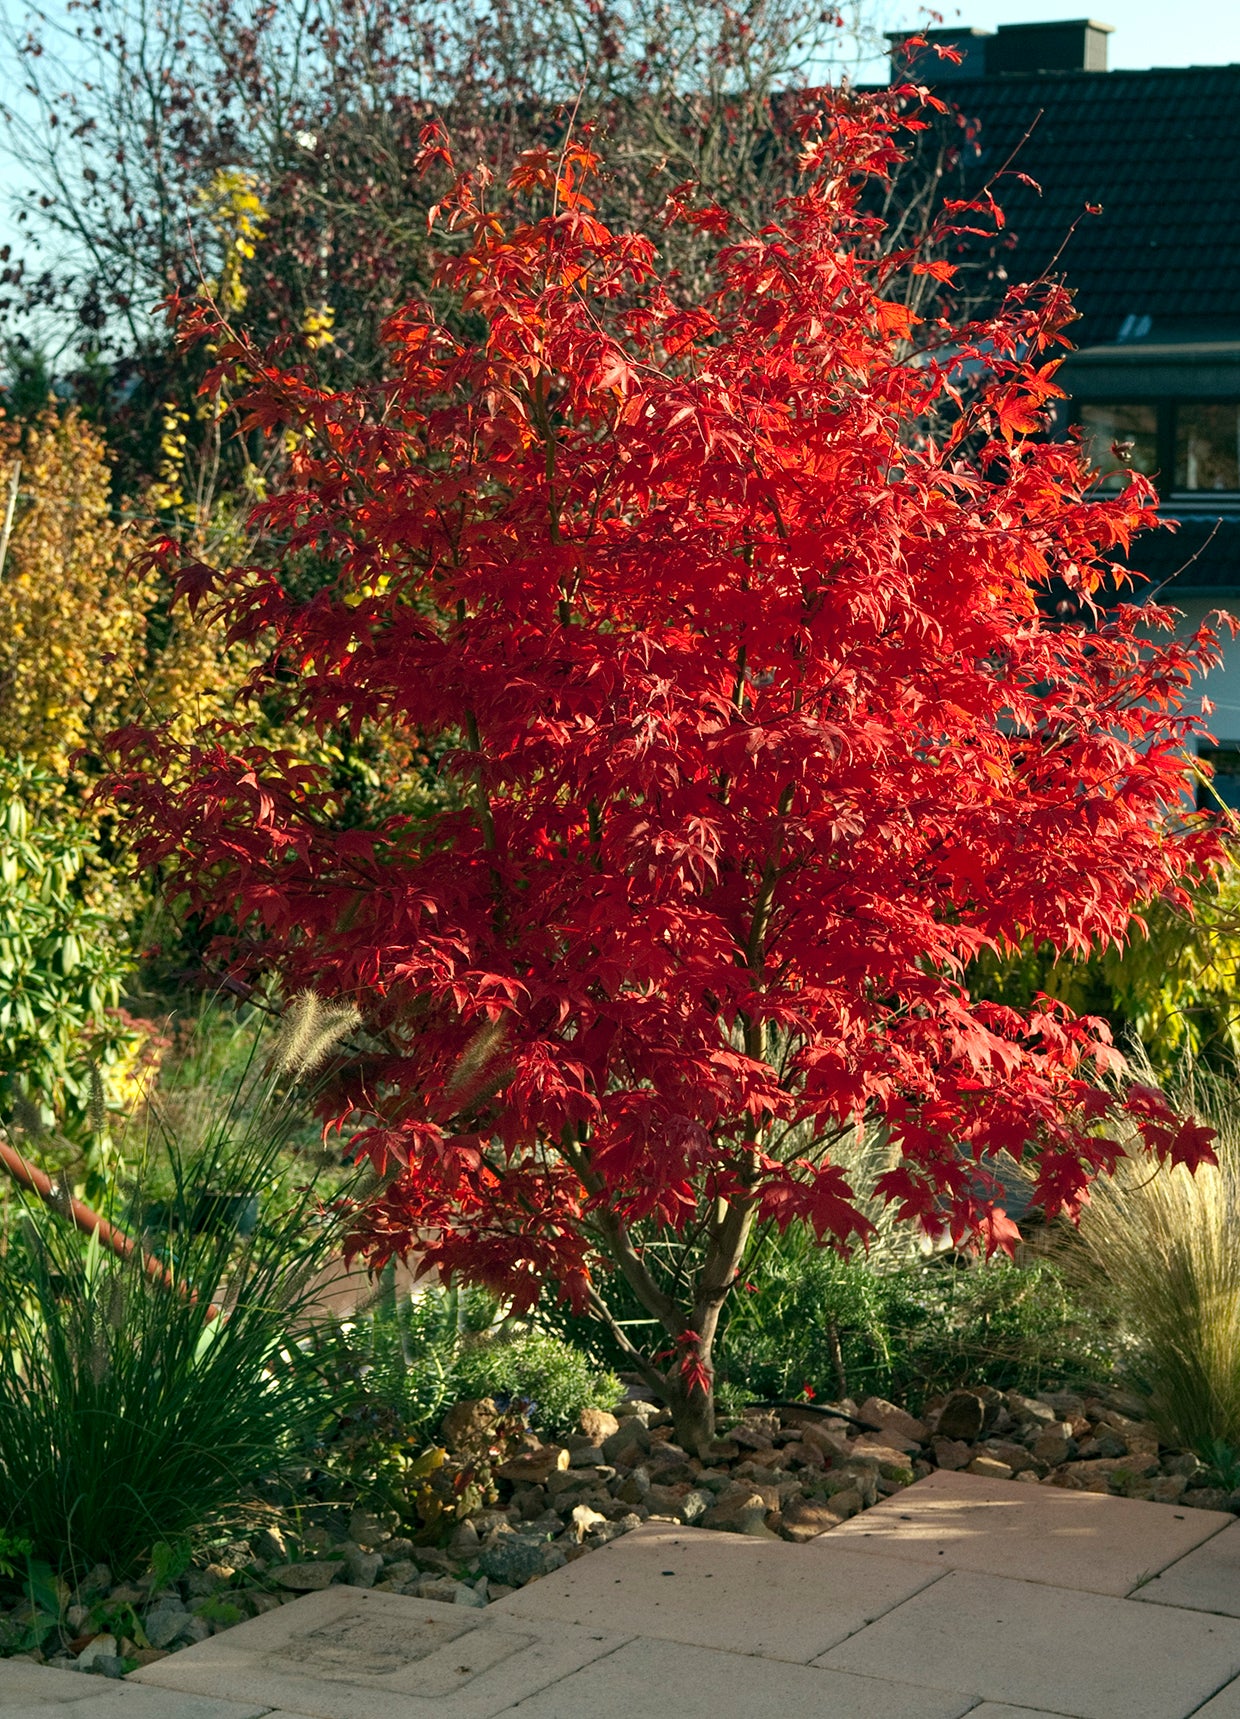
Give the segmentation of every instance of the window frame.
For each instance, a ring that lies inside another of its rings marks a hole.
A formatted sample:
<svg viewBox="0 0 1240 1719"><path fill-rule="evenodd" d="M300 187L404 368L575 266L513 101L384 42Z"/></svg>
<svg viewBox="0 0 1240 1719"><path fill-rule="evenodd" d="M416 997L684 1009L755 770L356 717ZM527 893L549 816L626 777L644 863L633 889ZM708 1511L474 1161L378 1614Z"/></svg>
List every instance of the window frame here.
<svg viewBox="0 0 1240 1719"><path fill-rule="evenodd" d="M1180 502L1200 507L1214 501L1221 503L1240 501L1240 488L1225 490L1193 490L1176 486L1174 482L1176 458L1176 412L1182 406L1201 404L1235 406L1240 413L1240 395L1207 398L1195 395L1136 396L1113 390L1104 395L1091 390L1089 398L1074 394L1070 399L1068 421L1070 428L1082 427L1082 408L1089 406L1145 406L1154 408L1156 416L1155 448L1157 476L1151 478L1161 503Z"/></svg>

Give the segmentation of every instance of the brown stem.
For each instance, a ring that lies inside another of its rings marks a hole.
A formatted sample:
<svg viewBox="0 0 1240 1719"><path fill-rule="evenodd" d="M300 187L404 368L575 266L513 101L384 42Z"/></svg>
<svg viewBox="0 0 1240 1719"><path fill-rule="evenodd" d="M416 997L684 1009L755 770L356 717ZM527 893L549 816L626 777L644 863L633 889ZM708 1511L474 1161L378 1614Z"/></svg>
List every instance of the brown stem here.
<svg viewBox="0 0 1240 1719"><path fill-rule="evenodd" d="M18 1183L34 1193L54 1211L64 1210L83 1234L94 1236L120 1259L140 1258L144 1273L153 1281L168 1289L178 1291L193 1302L198 1297L176 1279L159 1260L141 1250L130 1237L76 1198L64 1199L44 1172L6 1143L0 1141L0 1161ZM209 1323L219 1316L221 1308L208 1303L203 1320Z"/></svg>

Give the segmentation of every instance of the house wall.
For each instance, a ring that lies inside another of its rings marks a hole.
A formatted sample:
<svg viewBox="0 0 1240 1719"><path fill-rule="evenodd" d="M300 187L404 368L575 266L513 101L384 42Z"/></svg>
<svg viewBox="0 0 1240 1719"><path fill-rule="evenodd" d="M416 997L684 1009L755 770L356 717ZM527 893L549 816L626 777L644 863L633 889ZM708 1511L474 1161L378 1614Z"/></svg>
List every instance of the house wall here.
<svg viewBox="0 0 1240 1719"><path fill-rule="evenodd" d="M1240 745L1240 635L1233 641L1224 629L1220 628L1224 659L1222 664L1203 678L1202 691L1216 707L1207 720L1220 745ZM1184 620L1179 630L1187 635L1204 621L1210 613L1221 608L1227 610L1240 620L1240 596L1230 598L1222 594L1217 598L1181 598L1173 605L1184 613Z"/></svg>

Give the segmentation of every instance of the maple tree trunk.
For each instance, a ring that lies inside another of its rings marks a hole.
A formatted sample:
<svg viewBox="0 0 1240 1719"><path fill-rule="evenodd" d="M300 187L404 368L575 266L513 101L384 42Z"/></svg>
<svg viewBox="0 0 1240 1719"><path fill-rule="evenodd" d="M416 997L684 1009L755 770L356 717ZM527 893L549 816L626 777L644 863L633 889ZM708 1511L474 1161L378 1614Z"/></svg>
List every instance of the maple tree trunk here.
<svg viewBox="0 0 1240 1719"><path fill-rule="evenodd" d="M753 1219L752 1204L720 1202L717 1207L711 1243L701 1270L692 1307L679 1307L658 1287L620 1220L610 1214L599 1214L611 1257L648 1311L656 1317L676 1343L671 1365L661 1373L652 1360L635 1348L599 1299L594 1304L643 1376L664 1398L672 1416L678 1443L690 1453L704 1455L716 1432L713 1350L721 1314L749 1240Z"/></svg>
<svg viewBox="0 0 1240 1719"><path fill-rule="evenodd" d="M674 1375L669 1375L667 1386L667 1406L672 1416L677 1443L689 1453L703 1457L716 1435L715 1397L712 1371L712 1383L709 1391L694 1387L686 1389Z"/></svg>

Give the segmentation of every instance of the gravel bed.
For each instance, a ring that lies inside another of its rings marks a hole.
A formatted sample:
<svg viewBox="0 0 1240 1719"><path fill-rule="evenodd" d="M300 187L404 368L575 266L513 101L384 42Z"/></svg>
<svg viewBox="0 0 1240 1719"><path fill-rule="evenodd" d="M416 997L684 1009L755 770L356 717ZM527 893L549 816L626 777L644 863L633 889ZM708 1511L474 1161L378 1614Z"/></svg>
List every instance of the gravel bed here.
<svg viewBox="0 0 1240 1719"><path fill-rule="evenodd" d="M496 1429L511 1426L489 1399L456 1405L443 1422L446 1459L431 1480L445 1506L481 1474L493 1503L458 1520L446 1545L423 1546L401 1531L400 1519L363 1509L319 1508L321 1520L294 1537L273 1526L214 1550L175 1580L115 1584L101 1564L74 1591L61 1587L59 1628L32 1649L28 1602L0 1613L0 1653L115 1678L315 1589L338 1583L478 1607L582 1556L650 1519L798 1542L813 1538L938 1468L1192 1507L1240 1510L1240 1493L1202 1483L1211 1477L1194 1455L1164 1449L1136 1398L1101 1385L1030 1396L978 1386L933 1401L920 1418L883 1399L751 1408L700 1459L676 1445L669 1416L650 1403L630 1400L612 1412L585 1410L579 1432L555 1444L526 1433L496 1445Z"/></svg>

